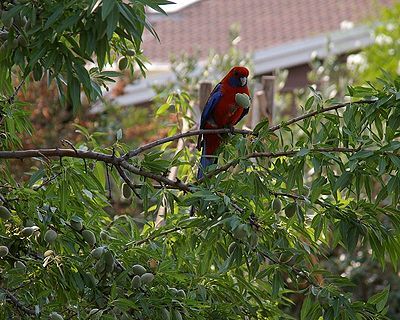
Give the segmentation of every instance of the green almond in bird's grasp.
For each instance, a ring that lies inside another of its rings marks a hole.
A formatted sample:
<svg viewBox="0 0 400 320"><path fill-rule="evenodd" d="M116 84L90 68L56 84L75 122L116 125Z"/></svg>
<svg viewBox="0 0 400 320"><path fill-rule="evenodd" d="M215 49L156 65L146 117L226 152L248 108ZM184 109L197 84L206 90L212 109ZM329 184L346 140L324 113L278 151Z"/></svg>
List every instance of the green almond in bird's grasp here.
<svg viewBox="0 0 400 320"><path fill-rule="evenodd" d="M96 259L100 259L101 256L105 250L105 248L103 247L98 247L94 249L91 252L91 256Z"/></svg>
<svg viewBox="0 0 400 320"><path fill-rule="evenodd" d="M9 251L8 247L6 246L0 246L0 258L2 258L8 255Z"/></svg>
<svg viewBox="0 0 400 320"><path fill-rule="evenodd" d="M272 203L272 205L273 209L276 214L280 212L282 208L282 204L280 200L281 199L275 198Z"/></svg>
<svg viewBox="0 0 400 320"><path fill-rule="evenodd" d="M139 276L143 275L147 271L142 265L138 264L137 264L132 267L132 270L135 275L139 275Z"/></svg>
<svg viewBox="0 0 400 320"><path fill-rule="evenodd" d="M0 218L6 220L10 218L11 217L11 213L8 208L4 207L5 206L0 206Z"/></svg>
<svg viewBox="0 0 400 320"><path fill-rule="evenodd" d="M147 284L151 283L154 279L154 275L151 273L144 273L141 277L141 281L143 284Z"/></svg>
<svg viewBox="0 0 400 320"><path fill-rule="evenodd" d="M125 57L121 57L118 61L118 66L121 71L126 69L128 64L128 59Z"/></svg>
<svg viewBox="0 0 400 320"><path fill-rule="evenodd" d="M141 285L141 277L139 275L135 275L132 280L131 283L132 287L135 288L135 289L140 287Z"/></svg>
<svg viewBox="0 0 400 320"><path fill-rule="evenodd" d="M57 232L51 229L50 229L46 231L44 238L45 241L50 244L54 242L56 239L58 235Z"/></svg>
<svg viewBox="0 0 400 320"><path fill-rule="evenodd" d="M88 230L83 230L82 232L82 236L85 241L91 246L92 246L96 243L96 239L94 233L92 231Z"/></svg>
<svg viewBox="0 0 400 320"><path fill-rule="evenodd" d="M235 96L235 102L240 106L246 109L249 108L250 104L250 98L247 94L237 93Z"/></svg>
<svg viewBox="0 0 400 320"><path fill-rule="evenodd" d="M51 312L49 316L51 320L63 320L63 318L60 314L56 312Z"/></svg>

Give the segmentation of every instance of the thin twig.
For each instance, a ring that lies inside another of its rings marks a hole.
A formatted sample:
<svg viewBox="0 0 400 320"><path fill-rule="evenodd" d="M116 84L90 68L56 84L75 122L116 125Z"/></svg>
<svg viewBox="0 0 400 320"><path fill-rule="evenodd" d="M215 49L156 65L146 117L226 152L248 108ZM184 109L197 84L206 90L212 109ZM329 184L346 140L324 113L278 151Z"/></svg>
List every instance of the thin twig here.
<svg viewBox="0 0 400 320"><path fill-rule="evenodd" d="M14 91L9 98L8 98L4 100L0 100L0 102L6 102L10 104L13 103L15 98L21 89L24 84L26 80L26 78L24 78L14 89Z"/></svg>
<svg viewBox="0 0 400 320"><path fill-rule="evenodd" d="M142 199L140 195L139 195L135 189L135 187L131 180L128 177L124 171L120 166L117 165L115 166L117 170L121 177L131 189L136 196L137 197L140 199Z"/></svg>
<svg viewBox="0 0 400 320"><path fill-rule="evenodd" d="M248 154L240 158L233 160L218 168L209 172L203 177L197 181L197 184L201 183L201 182L222 172L227 171L231 167L236 165L242 160L246 160L252 158L269 158L290 157L295 156L300 150L291 150L279 152L256 152ZM353 153L359 151L359 148L350 148L334 147L329 148L317 148L309 149L309 153L318 152L330 152L349 153Z"/></svg>
<svg viewBox="0 0 400 320"><path fill-rule="evenodd" d="M298 122L307 118L313 117L319 114L331 111L340 109L348 106L352 104L371 104L376 102L378 100L358 100L360 101L351 102L347 102L338 104L310 112L300 116L294 118L283 123L271 127L268 129L272 132L278 130L284 126L287 126Z"/></svg>

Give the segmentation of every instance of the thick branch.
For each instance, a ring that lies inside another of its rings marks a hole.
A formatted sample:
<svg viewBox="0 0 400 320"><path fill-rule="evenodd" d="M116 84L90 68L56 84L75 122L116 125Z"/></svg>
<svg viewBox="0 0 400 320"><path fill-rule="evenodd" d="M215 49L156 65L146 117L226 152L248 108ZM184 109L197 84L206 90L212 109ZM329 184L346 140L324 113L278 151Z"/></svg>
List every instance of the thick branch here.
<svg viewBox="0 0 400 320"><path fill-rule="evenodd" d="M11 292L4 288L1 288L0 290L4 291L6 295L8 300L18 309L24 313L31 316L35 316L36 314L35 310L31 309L28 308L23 305Z"/></svg>
<svg viewBox="0 0 400 320"><path fill-rule="evenodd" d="M193 136L197 136L201 134L206 134L227 133L231 133L232 131L227 128L225 129L210 129L204 130L206 129L199 130L189 131L172 136L160 139L144 145L136 149L130 151L123 156L123 159L126 160L135 156L145 151L166 143L181 139L181 138ZM238 134L253 134L252 130L245 130L235 129L233 132Z"/></svg>

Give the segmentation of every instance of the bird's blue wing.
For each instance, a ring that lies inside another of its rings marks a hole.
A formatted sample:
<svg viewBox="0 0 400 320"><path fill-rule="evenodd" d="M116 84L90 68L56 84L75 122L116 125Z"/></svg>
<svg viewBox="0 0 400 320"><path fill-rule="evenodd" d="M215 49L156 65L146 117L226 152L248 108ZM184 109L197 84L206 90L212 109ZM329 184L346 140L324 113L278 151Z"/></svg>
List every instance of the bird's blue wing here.
<svg viewBox="0 0 400 320"><path fill-rule="evenodd" d="M221 83L219 83L213 90L210 95L203 110L201 117L200 128L204 128L204 125L211 115L215 107L218 103L220 100L222 96Z"/></svg>

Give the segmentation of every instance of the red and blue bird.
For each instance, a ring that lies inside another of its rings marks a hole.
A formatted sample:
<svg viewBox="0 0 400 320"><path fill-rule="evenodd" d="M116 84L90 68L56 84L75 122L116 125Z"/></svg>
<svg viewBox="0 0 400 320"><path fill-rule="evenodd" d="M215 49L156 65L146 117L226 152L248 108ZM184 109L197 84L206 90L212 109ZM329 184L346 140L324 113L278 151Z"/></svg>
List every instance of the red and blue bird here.
<svg viewBox="0 0 400 320"><path fill-rule="evenodd" d="M229 128L233 131L233 126L237 124L248 112L250 103L249 92L247 81L249 75L249 71L246 67L236 66L231 69L228 73L216 86L211 93L202 112L200 123L200 129L214 129ZM216 163L215 152L221 144L223 140L222 134L205 134L199 136L198 144L197 146L199 150L202 148L200 167L198 171L197 180L203 177L205 168L210 165Z"/></svg>

